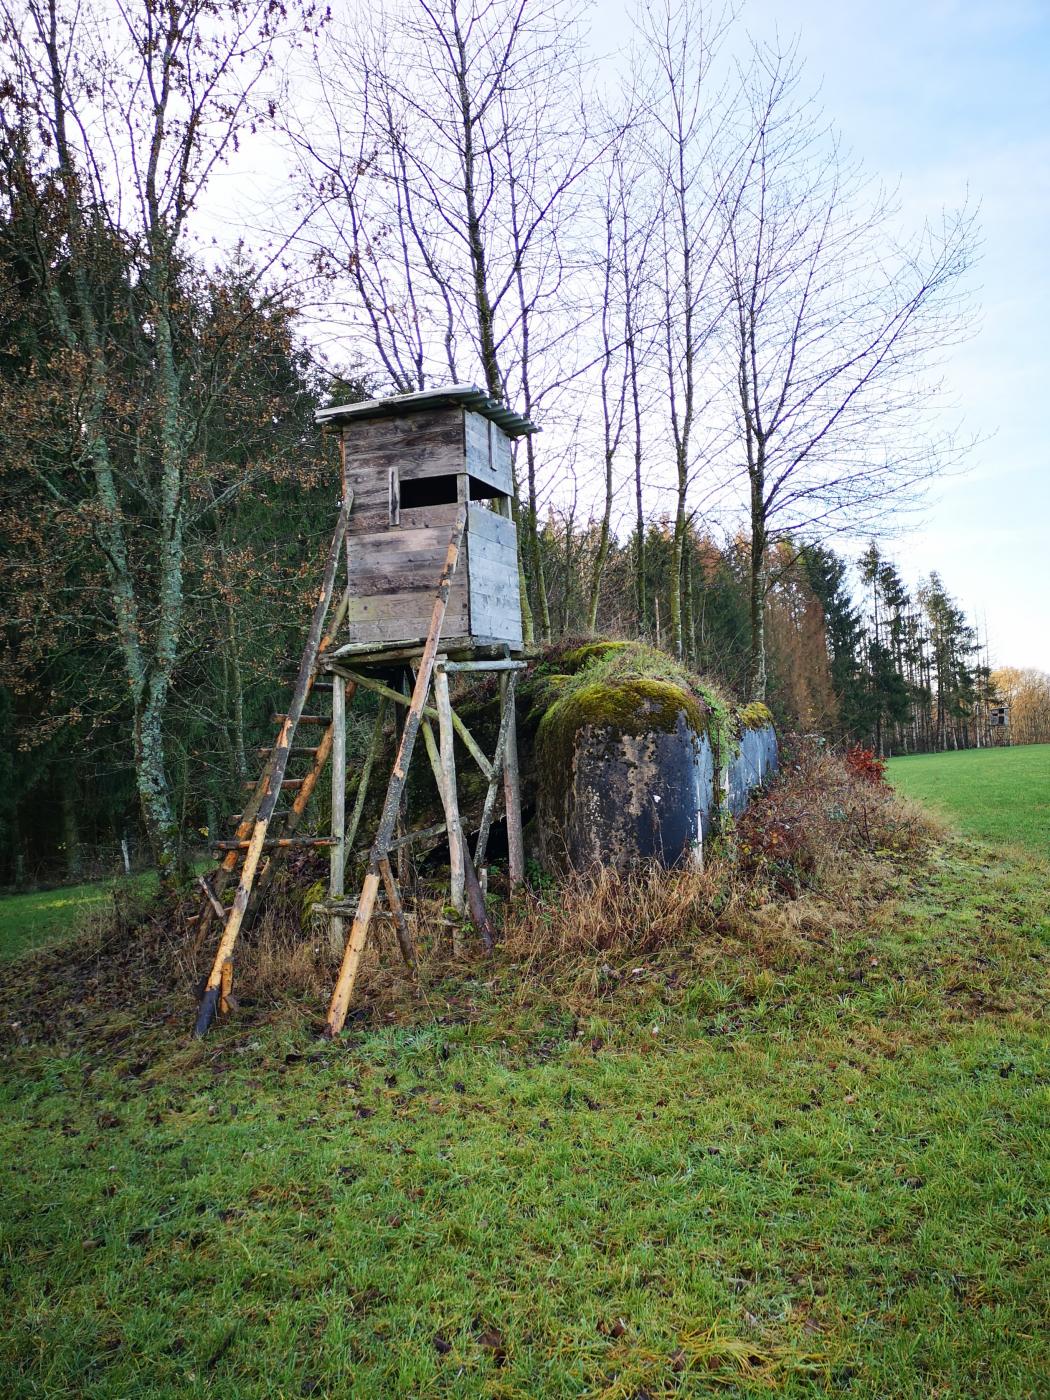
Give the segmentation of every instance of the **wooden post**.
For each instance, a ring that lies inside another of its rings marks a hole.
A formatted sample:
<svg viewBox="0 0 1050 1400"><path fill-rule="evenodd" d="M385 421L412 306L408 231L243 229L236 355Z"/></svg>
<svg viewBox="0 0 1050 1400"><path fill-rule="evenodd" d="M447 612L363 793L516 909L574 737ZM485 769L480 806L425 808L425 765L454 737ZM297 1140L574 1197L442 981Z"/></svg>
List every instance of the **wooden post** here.
<svg viewBox="0 0 1050 1400"><path fill-rule="evenodd" d="M486 794L474 854L474 863L483 891L487 885L485 864L488 840L498 789L504 766L510 719L514 709L508 698L513 701L516 684L516 673L512 672L505 685L501 679L501 711L500 724L492 766L493 771Z"/></svg>
<svg viewBox="0 0 1050 1400"><path fill-rule="evenodd" d="M368 752L361 772L353 809L347 828L345 840L344 868L350 857L360 823L375 762L382 748L385 721L389 708L389 704L385 699L380 702Z"/></svg>
<svg viewBox="0 0 1050 1400"><path fill-rule="evenodd" d="M501 699L507 713L506 730L506 742L503 766L504 789L508 846L508 863L510 884L513 889L524 881L524 850L521 820L520 793L516 731L515 685L507 675L500 675Z"/></svg>
<svg viewBox="0 0 1050 1400"><path fill-rule="evenodd" d="M329 896L333 903L340 900L344 894L345 839L346 745L345 680L336 674L333 678L332 707L331 835L335 839L330 854ZM344 920L339 914L330 916L329 935L330 948L333 954L341 957L345 940Z"/></svg>
<svg viewBox="0 0 1050 1400"><path fill-rule="evenodd" d="M439 725L439 753L443 782L443 801L446 820L450 857L451 901L458 914L463 914L466 908L464 896L464 840L459 816L454 749L454 733L447 675L440 664L434 674L434 693Z"/></svg>
<svg viewBox="0 0 1050 1400"><path fill-rule="evenodd" d="M380 871L391 915L393 919L401 955L407 966L414 970L416 965L416 953L412 937L407 924L397 887L388 857L384 857L380 862Z"/></svg>
<svg viewBox="0 0 1050 1400"><path fill-rule="evenodd" d="M220 1014L229 1014L231 1007L232 986L233 978L233 965L232 960L228 959L223 964L221 976L219 1007Z"/></svg>
<svg viewBox="0 0 1050 1400"><path fill-rule="evenodd" d="M412 869L411 854L407 846L397 843L396 857L397 869L397 877L403 889L411 889L411 875ZM395 826L396 837L400 838L406 833L407 803L407 784L402 790ZM410 668L406 667L402 672L400 684L405 693L404 699L406 706L410 701L410 693L414 682L414 678ZM395 734L399 726L395 717Z"/></svg>
<svg viewBox="0 0 1050 1400"><path fill-rule="evenodd" d="M460 847L463 869L465 902L472 921L487 950L491 952L494 942L494 932L485 907L484 896L466 841L462 838ZM423 719L423 734L436 785L444 807L446 803L447 778L442 766L439 748L429 722ZM464 953L458 925L453 925L453 949L455 956L459 957Z"/></svg>
<svg viewBox="0 0 1050 1400"><path fill-rule="evenodd" d="M486 910L485 899L472 861L464 843L463 853L464 875L466 898L471 920L487 952L492 952L494 945L494 932Z"/></svg>
<svg viewBox="0 0 1050 1400"><path fill-rule="evenodd" d="M343 1028L374 908L380 880L379 864L387 855L399 806L434 669L451 583L457 564L466 522L466 508L460 507L451 537L431 617L431 621L397 755L391 775L361 894L327 1017L326 1032L330 1037L337 1035Z"/></svg>

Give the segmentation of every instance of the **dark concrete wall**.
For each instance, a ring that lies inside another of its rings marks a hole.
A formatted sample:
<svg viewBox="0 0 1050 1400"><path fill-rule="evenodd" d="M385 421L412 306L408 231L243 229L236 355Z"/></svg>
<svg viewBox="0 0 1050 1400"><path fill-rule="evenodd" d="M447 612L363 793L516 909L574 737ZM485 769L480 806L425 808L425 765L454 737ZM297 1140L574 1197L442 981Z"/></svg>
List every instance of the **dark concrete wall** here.
<svg viewBox="0 0 1050 1400"><path fill-rule="evenodd" d="M719 766L708 735L698 735L682 713L672 730L632 735L618 733L605 726L585 726L576 734L570 772L539 774L539 828L541 861L550 871L604 864L623 870L652 858L669 867L702 861L703 842L725 810L737 815L746 807L751 793L777 770L777 740L772 726L743 729L730 761Z"/></svg>

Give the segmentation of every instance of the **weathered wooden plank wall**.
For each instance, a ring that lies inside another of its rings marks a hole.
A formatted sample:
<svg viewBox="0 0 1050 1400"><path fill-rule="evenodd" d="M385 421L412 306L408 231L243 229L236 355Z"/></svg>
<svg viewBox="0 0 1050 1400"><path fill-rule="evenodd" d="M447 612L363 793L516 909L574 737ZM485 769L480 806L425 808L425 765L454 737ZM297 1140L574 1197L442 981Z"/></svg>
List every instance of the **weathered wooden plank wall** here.
<svg viewBox="0 0 1050 1400"><path fill-rule="evenodd" d="M450 532L469 493L471 476L484 487L508 498L513 489L510 442L495 424L480 415L454 408L357 423L345 429L346 479L354 492L355 508L350 522L348 640L357 643L414 642L426 635L432 601ZM484 504L469 505L464 558L452 584L443 635L503 641L519 647L522 639L518 585L516 530L512 520ZM405 483L439 475L454 478L457 503L406 508L402 501Z"/></svg>

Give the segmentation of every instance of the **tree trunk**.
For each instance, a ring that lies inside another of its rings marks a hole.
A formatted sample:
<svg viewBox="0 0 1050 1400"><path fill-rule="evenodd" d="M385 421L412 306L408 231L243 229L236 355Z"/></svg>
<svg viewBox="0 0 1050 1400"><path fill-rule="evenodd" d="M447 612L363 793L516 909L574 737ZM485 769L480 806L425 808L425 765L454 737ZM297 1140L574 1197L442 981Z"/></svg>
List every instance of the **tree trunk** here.
<svg viewBox="0 0 1050 1400"><path fill-rule="evenodd" d="M748 701L766 701L767 671L765 625L766 567L767 542L764 519L761 511L754 512L755 490L753 486L752 493L753 517L750 556L749 593L750 648L748 674Z"/></svg>
<svg viewBox="0 0 1050 1400"><path fill-rule="evenodd" d="M536 482L534 443L530 434L525 441L528 494L526 521L527 545L532 576L532 580L539 618L542 641L549 642L552 634L550 611L538 527L538 506ZM525 415L529 416L531 405L526 392Z"/></svg>
<svg viewBox="0 0 1050 1400"><path fill-rule="evenodd" d="M67 771L62 778L61 799L63 840L66 876L71 883L80 879L83 872L82 853L79 834L77 794L72 773Z"/></svg>
<svg viewBox="0 0 1050 1400"><path fill-rule="evenodd" d="M589 633L594 634L596 630L603 572L607 561L610 547L610 532L613 497L613 455L608 449L605 454L605 488L603 514L601 522L598 546L593 563L589 591L587 625Z"/></svg>
<svg viewBox="0 0 1050 1400"><path fill-rule="evenodd" d="M695 663L696 640L693 589L694 580L692 539L688 533L685 542L685 551L682 586L683 593L684 633L684 654L690 665Z"/></svg>
<svg viewBox="0 0 1050 1400"><path fill-rule="evenodd" d="M150 688L146 704L136 713L133 736L137 786L143 819L154 860L160 873L162 887L173 888L179 883L177 828L171 801L171 793L165 766L165 750L162 719L164 706L163 697Z"/></svg>
<svg viewBox="0 0 1050 1400"><path fill-rule="evenodd" d="M682 584L686 526L684 468L680 466L677 502L669 580L668 579L672 652L676 659L682 660L684 653L683 615L682 604Z"/></svg>

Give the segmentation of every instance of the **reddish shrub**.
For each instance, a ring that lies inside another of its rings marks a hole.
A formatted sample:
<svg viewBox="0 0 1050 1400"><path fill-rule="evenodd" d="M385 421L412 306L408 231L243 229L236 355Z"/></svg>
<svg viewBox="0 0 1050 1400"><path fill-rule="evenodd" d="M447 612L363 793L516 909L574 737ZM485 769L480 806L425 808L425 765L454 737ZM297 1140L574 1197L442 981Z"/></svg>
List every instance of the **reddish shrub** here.
<svg viewBox="0 0 1050 1400"><path fill-rule="evenodd" d="M847 767L854 776L874 785L885 784L886 760L878 757L872 749L856 744L847 749L844 757Z"/></svg>
<svg viewBox="0 0 1050 1400"><path fill-rule="evenodd" d="M858 879L857 857L868 853L910 850L922 845L931 829L927 820L898 797L884 779L885 762L859 746L840 756L803 741L793 753L786 752L783 767L765 794L754 801L736 823L736 858L744 870L765 879L774 889L789 895L804 888L829 890Z"/></svg>

